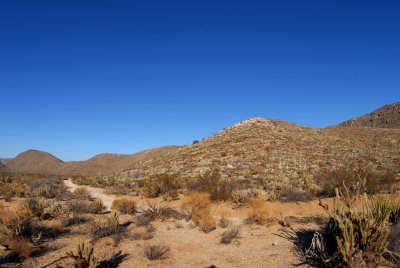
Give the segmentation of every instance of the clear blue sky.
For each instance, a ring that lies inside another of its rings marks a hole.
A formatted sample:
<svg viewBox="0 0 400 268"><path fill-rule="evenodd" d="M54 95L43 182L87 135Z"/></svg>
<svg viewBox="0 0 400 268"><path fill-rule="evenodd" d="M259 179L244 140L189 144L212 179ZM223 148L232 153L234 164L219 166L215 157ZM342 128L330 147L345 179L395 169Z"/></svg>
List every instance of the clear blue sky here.
<svg viewBox="0 0 400 268"><path fill-rule="evenodd" d="M241 120L258 116L288 121L308 126L319 127L335 124L400 99L400 1L283 1L191 1L155 1L149 0L135 1L65 0L37 1L1 0L0 5L0 157L10 157L31 148L47 151L64 160L82 160L101 152L131 153L150 147L174 144L189 144L196 139L201 139Z"/></svg>

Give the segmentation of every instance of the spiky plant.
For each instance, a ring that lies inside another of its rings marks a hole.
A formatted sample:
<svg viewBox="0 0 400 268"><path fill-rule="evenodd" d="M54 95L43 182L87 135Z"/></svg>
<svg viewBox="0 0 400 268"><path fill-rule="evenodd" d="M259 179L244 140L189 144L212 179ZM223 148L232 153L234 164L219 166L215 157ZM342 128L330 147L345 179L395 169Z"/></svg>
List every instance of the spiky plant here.
<svg viewBox="0 0 400 268"><path fill-rule="evenodd" d="M74 267L77 268L95 268L97 264L96 260L93 254L94 249L93 248L89 243L89 245L85 245L85 244L86 243L82 242L77 244L77 252L76 254L72 252L72 251L68 253L68 256L74 259Z"/></svg>

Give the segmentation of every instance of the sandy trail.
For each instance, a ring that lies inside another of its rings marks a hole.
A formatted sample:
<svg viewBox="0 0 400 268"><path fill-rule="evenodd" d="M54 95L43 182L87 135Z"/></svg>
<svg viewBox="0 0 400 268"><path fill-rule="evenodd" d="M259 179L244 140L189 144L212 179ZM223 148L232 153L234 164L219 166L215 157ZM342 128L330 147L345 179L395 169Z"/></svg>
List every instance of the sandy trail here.
<svg viewBox="0 0 400 268"><path fill-rule="evenodd" d="M104 189L85 185L78 185L72 182L73 181L69 178L70 179L64 180L64 184L67 186L69 191L72 192L77 188L80 187L84 187L88 190L91 197L100 199L103 203L106 211L110 211L111 210L111 206L113 202L116 197L115 195L107 194L104 191Z"/></svg>

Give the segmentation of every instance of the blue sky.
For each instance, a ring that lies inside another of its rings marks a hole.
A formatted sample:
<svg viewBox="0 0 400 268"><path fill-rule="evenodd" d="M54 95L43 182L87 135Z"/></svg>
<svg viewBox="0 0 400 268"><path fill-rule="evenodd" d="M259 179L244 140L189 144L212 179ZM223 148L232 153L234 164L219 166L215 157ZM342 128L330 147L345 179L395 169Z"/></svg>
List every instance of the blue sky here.
<svg viewBox="0 0 400 268"><path fill-rule="evenodd" d="M103 1L99 0L37 1L3 0L0 4L0 157L10 157L31 148L47 151L64 160L83 160L101 152L131 153L154 146L190 144L194 139L201 139L239 121L256 116L283 120L308 126L321 127L334 124L371 111L383 105L400 100L400 1L217 1L151 1Z"/></svg>

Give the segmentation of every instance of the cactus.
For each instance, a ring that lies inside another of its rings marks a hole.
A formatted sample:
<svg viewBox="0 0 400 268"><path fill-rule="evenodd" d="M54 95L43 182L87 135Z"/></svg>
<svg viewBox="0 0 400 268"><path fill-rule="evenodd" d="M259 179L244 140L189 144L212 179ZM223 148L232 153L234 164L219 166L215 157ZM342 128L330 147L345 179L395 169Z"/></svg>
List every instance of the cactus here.
<svg viewBox="0 0 400 268"><path fill-rule="evenodd" d="M115 212L113 212L112 215L109 216L107 220L108 220L108 224L113 227L118 228L120 224L119 223L119 217L117 213Z"/></svg>
<svg viewBox="0 0 400 268"><path fill-rule="evenodd" d="M90 244L86 246L84 242L82 242L77 244L77 252L75 255L73 252L69 252L67 255L75 260L74 267L77 268L95 268L97 264L96 260L93 254L94 249Z"/></svg>
<svg viewBox="0 0 400 268"><path fill-rule="evenodd" d="M338 236L336 236L337 248L345 264L350 267L356 267L366 259L373 255L378 256L384 253L387 247L387 240L390 230L386 220L389 216L390 210L387 203L380 201L374 203L370 202L366 196L362 209L358 209L352 204L343 203L340 199L342 197L338 194L335 200L333 218L336 223Z"/></svg>

